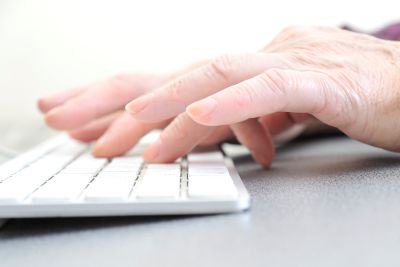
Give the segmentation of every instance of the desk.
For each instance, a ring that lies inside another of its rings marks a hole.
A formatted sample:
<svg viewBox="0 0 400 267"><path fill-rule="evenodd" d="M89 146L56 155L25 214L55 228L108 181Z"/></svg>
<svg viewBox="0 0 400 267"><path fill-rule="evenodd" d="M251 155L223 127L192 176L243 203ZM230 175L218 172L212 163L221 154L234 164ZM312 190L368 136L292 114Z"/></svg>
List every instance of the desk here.
<svg viewBox="0 0 400 267"><path fill-rule="evenodd" d="M400 155L373 148L345 138L333 138L297 143L281 148L271 170L261 170L247 155L234 158L238 169L252 197L252 209L245 213L207 216L65 219L41 219L11 220L0 231L0 263L1 267L12 266L180 266L378 266L400 266Z"/></svg>

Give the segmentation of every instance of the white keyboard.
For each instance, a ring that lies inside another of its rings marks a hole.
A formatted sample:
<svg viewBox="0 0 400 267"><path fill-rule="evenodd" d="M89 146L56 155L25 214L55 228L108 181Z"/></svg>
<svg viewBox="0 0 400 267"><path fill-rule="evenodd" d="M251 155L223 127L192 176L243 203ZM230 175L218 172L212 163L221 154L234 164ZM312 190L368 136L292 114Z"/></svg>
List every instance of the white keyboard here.
<svg viewBox="0 0 400 267"><path fill-rule="evenodd" d="M0 166L0 218L43 217L100 216L186 214L195 214L236 212L247 209L250 204L249 196L231 160L220 151L193 153L171 164L145 164L140 155L142 151L157 135L151 134L124 156L107 159L94 158L90 154L90 149L88 145L76 142L66 136L57 137Z"/></svg>

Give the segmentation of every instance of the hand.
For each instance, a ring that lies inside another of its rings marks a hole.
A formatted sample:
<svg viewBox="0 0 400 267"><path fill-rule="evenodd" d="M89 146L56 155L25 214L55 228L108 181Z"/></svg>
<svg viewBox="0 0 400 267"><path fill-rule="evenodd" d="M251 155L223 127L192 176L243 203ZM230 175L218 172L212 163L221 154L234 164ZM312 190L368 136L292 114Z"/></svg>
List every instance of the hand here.
<svg viewBox="0 0 400 267"><path fill-rule="evenodd" d="M171 120L167 120L154 123L147 123L138 121L124 111L124 107L129 101L154 89L163 85L176 77L197 67L206 63L204 62L198 62L181 71L166 75L132 74L118 75L104 81L95 83L41 98L38 103L40 109L45 115L45 119L48 125L56 129L67 131L72 138L85 142L97 141L92 151L95 156L102 157L111 157L123 154L136 144L145 134L153 129L165 127ZM201 145L210 145L233 136L228 127L219 127L219 129L202 141Z"/></svg>
<svg viewBox="0 0 400 267"><path fill-rule="evenodd" d="M144 123L136 120L124 111L124 107L129 101L154 89L164 84L170 79L171 75L128 74L130 75L119 75L111 78L105 81L95 83L45 97L39 100L39 107L41 111L45 113L45 119L48 125L56 129L68 131L71 137L81 141L87 142L98 140L93 149L93 153L97 156L109 157L119 155L124 153L132 147L145 134L154 128L164 127L168 121L153 123Z"/></svg>
<svg viewBox="0 0 400 267"><path fill-rule="evenodd" d="M134 98L149 92L173 79L201 65L205 65L205 62L199 62L179 72L168 75L157 75L139 74L119 75L106 80L41 98L38 103L41 111L45 113L45 119L48 125L56 129L67 131L72 138L85 142L97 141L93 149L93 155L100 157L111 157L123 154L136 144L146 133L155 128L163 128L172 120L168 119L154 123L148 123L139 121L123 111L124 105ZM205 135L202 131L198 132L203 136L198 136L196 143L188 142L180 146L183 150L173 148L172 151L177 151L169 157L173 160L190 151L195 145L204 146L213 145L225 140L234 138L234 134L229 126L215 127ZM264 118L263 125L268 125L273 135L278 134L293 124L293 120L299 119L295 116L291 117L283 113L277 113ZM267 160L262 161L263 165L269 165L274 154L269 153ZM177 125L178 118L173 125ZM272 149L272 144L267 149Z"/></svg>
<svg viewBox="0 0 400 267"><path fill-rule="evenodd" d="M161 162L170 161L184 154L219 125L229 125L240 141L250 148L254 157L262 164L267 165L273 151L271 136L268 130L272 131L284 121L288 122L285 128L312 116L326 124L337 128L353 138L363 142L390 150L400 151L400 143L398 121L400 114L400 47L398 42L385 41L365 35L332 28L313 28L291 27L281 32L272 42L259 52L251 54L222 56L174 81L163 87L136 99L127 106L127 110L138 120L146 122L157 122L176 117L166 128L161 135L159 140L150 146L145 153L145 158L149 161Z"/></svg>

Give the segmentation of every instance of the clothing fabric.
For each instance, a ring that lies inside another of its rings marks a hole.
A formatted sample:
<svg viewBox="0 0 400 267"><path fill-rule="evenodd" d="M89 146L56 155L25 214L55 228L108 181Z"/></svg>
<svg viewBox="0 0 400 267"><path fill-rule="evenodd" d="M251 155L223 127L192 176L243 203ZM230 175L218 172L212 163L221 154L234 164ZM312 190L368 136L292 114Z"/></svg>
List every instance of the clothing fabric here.
<svg viewBox="0 0 400 267"><path fill-rule="evenodd" d="M400 41L400 22L396 23L394 23L382 28L377 31L370 33L372 35L378 38L389 40L398 41ZM356 32L362 32L358 30L352 27L352 26L345 25L341 27L343 28L342 29L348 30Z"/></svg>

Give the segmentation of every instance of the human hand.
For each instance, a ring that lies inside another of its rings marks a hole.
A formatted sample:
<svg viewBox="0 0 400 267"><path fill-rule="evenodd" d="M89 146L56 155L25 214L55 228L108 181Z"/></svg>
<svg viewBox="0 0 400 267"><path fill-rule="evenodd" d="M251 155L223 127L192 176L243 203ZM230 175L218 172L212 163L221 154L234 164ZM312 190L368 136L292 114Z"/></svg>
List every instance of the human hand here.
<svg viewBox="0 0 400 267"><path fill-rule="evenodd" d="M39 109L45 114L45 119L48 125L58 130L67 131L72 138L85 142L97 141L92 151L95 156L102 157L111 157L121 155L128 151L132 147L147 133L153 129L165 127L171 120L167 120L154 123L147 123L138 121L124 111L125 105L131 100L152 90L197 67L206 63L206 61L200 61L187 67L180 71L164 75L156 74L127 74L115 76L103 81L61 92L41 98L38 102ZM213 134L202 140L198 145L210 145L233 136L228 127L219 127Z"/></svg>
<svg viewBox="0 0 400 267"><path fill-rule="evenodd" d="M167 120L155 123L144 123L136 120L124 111L124 107L129 101L162 85L170 79L171 75L127 74L113 77L104 81L95 83L41 98L38 103L40 109L45 115L45 119L48 125L56 129L67 131L71 137L81 141L88 142L98 140L93 149L93 153L97 156L111 157L125 153L128 150L145 134L152 129L162 127L167 124Z"/></svg>
<svg viewBox="0 0 400 267"><path fill-rule="evenodd" d="M127 111L140 121L153 123L176 117L165 129L158 140L148 148L144 155L146 160L158 162L171 161L187 152L200 140L211 133L216 126L229 124L240 141L250 148L254 157L263 165L267 165L273 153L273 147L267 122L276 116L288 117L289 126L312 116L324 123L337 128L349 136L363 142L390 150L400 151L399 128L396 124L400 114L400 46L398 42L385 41L365 35L332 28L318 28L290 27L279 34L272 42L259 52L254 54L222 56L159 89L136 99L127 106ZM272 127L277 120L272 120ZM278 120L278 126L283 120Z"/></svg>

